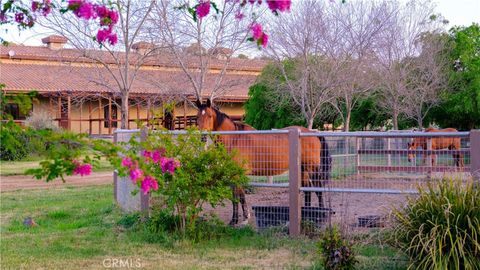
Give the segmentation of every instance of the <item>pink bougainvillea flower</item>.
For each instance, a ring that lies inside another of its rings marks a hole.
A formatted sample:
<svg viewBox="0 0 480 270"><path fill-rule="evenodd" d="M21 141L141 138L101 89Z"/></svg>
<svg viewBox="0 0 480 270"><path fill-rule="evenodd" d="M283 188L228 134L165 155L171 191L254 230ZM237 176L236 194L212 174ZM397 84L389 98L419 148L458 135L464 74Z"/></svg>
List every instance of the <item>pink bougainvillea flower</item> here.
<svg viewBox="0 0 480 270"><path fill-rule="evenodd" d="M144 175L142 170L138 168L135 168L130 170L130 178L134 184L135 183L137 183L135 182L143 177L143 175Z"/></svg>
<svg viewBox="0 0 480 270"><path fill-rule="evenodd" d="M3 11L0 11L0 22L3 23L7 22L7 18L8 19L6 15Z"/></svg>
<svg viewBox="0 0 480 270"><path fill-rule="evenodd" d="M254 40L258 40L262 36L263 32L262 27L259 23L254 23L251 27L251 28L253 35Z"/></svg>
<svg viewBox="0 0 480 270"><path fill-rule="evenodd" d="M128 157L126 157L122 159L121 165L124 167L131 167L133 165L133 161Z"/></svg>
<svg viewBox="0 0 480 270"><path fill-rule="evenodd" d="M201 19L209 14L210 10L210 0L200 0L200 1L196 8L196 15L197 15L199 19Z"/></svg>
<svg viewBox="0 0 480 270"><path fill-rule="evenodd" d="M113 34L110 34L107 38L107 39L110 44L110 45L114 45L116 44L118 40L117 35L112 33Z"/></svg>
<svg viewBox="0 0 480 270"><path fill-rule="evenodd" d="M107 39L111 33L112 32L108 29L99 29L97 33L96 38L99 43L104 43Z"/></svg>
<svg viewBox="0 0 480 270"><path fill-rule="evenodd" d="M32 1L31 8L32 12L36 12L40 7L41 3L36 1Z"/></svg>
<svg viewBox="0 0 480 270"><path fill-rule="evenodd" d="M152 154L152 159L154 163L156 163L160 162L161 159L163 154L160 150L155 150Z"/></svg>
<svg viewBox="0 0 480 270"><path fill-rule="evenodd" d="M77 162L73 162L77 164L73 172L74 175L79 175L83 176L90 175L92 171L92 165L87 163L82 165Z"/></svg>
<svg viewBox="0 0 480 270"><path fill-rule="evenodd" d="M114 11L115 10L110 10L108 13L108 17L110 18L111 22L111 24L116 24L118 22L119 16L118 12Z"/></svg>
<svg viewBox="0 0 480 270"><path fill-rule="evenodd" d="M265 33L264 32L261 39L261 43L264 48L266 48L268 44L268 42L269 36Z"/></svg>
<svg viewBox="0 0 480 270"><path fill-rule="evenodd" d="M272 12L276 14L280 11L281 12L289 11L291 6L291 0L268 0L266 1L269 8Z"/></svg>
<svg viewBox="0 0 480 270"><path fill-rule="evenodd" d="M94 8L95 12L97 13L98 17L103 18L108 16L109 12L107 7L99 5L95 5Z"/></svg>
<svg viewBox="0 0 480 270"><path fill-rule="evenodd" d="M77 16L86 20L89 20L95 16L94 13L93 5L91 3L87 2L82 2L79 8L74 12Z"/></svg>
<svg viewBox="0 0 480 270"><path fill-rule="evenodd" d="M24 19L24 13L18 12L20 13L16 13L15 16L15 21L18 23L23 23Z"/></svg>
<svg viewBox="0 0 480 270"><path fill-rule="evenodd" d="M157 190L158 190L158 183L156 179L150 176L146 176L142 182L141 185L141 189L146 196L149 193L150 189Z"/></svg>
<svg viewBox="0 0 480 270"><path fill-rule="evenodd" d="M145 149L142 153L143 156L148 159L151 158L152 158L152 152L146 150Z"/></svg>
<svg viewBox="0 0 480 270"><path fill-rule="evenodd" d="M235 14L235 18L238 20L242 20L245 16L240 10L236 12L238 13Z"/></svg>
<svg viewBox="0 0 480 270"><path fill-rule="evenodd" d="M177 160L173 158L161 158L161 163L160 161L161 168L163 173L168 173L173 174L176 168L177 168L180 166L180 162Z"/></svg>

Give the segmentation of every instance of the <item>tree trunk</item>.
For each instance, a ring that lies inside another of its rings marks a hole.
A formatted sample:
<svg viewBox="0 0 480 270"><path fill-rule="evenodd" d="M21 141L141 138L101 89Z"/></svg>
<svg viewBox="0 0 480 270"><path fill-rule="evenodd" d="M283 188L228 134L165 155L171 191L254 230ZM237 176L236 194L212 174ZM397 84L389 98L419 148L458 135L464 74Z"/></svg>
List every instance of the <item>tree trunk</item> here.
<svg viewBox="0 0 480 270"><path fill-rule="evenodd" d="M312 128L313 130L313 126L314 118L310 117L308 120L308 124L307 128L311 130Z"/></svg>
<svg viewBox="0 0 480 270"><path fill-rule="evenodd" d="M344 125L344 131L347 132L349 131L350 127L351 112L349 111L347 111L347 112Z"/></svg>
<svg viewBox="0 0 480 270"><path fill-rule="evenodd" d="M396 108L394 106L392 114L393 125L393 129L395 130L398 130L398 112Z"/></svg>
<svg viewBox="0 0 480 270"><path fill-rule="evenodd" d="M423 129L423 121L422 117L418 117L417 120L418 127L419 129Z"/></svg>
<svg viewBox="0 0 480 270"><path fill-rule="evenodd" d="M128 93L124 93L122 94L121 103L121 129L128 129L129 111L129 95Z"/></svg>

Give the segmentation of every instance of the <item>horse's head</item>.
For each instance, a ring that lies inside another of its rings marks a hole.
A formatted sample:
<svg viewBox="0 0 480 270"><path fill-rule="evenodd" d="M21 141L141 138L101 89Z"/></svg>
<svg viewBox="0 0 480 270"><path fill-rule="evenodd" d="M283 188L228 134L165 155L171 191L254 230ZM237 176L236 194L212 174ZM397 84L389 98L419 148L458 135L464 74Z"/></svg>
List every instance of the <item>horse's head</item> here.
<svg viewBox="0 0 480 270"><path fill-rule="evenodd" d="M206 104L202 104L200 100L197 100L196 103L198 109L197 116L197 124L200 130L208 131L212 131L215 130L216 114L216 113L211 104L211 103L210 99L208 99Z"/></svg>
<svg viewBox="0 0 480 270"><path fill-rule="evenodd" d="M408 149L409 150L415 150L418 146L416 142L414 141L410 143L407 143ZM415 159L416 156L415 153L408 153L408 162L410 162Z"/></svg>

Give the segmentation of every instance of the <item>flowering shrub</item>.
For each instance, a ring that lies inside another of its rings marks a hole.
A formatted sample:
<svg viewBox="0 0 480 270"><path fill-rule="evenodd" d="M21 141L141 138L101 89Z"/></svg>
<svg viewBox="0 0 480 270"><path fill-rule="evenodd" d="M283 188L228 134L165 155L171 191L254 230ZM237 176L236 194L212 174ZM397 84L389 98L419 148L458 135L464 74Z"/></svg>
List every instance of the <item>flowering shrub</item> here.
<svg viewBox="0 0 480 270"><path fill-rule="evenodd" d="M202 141L202 134L197 130L191 129L185 134L175 136L167 132L159 132L148 134L146 141L140 142L134 136L128 143L120 143L116 145L108 141L97 139L90 139L83 135L65 133L52 135L49 139L52 145L49 149L46 161L41 162L40 168L28 170L27 173L33 175L38 179L44 179L50 181L56 178L64 179L65 175L76 175L85 176L91 173L92 167L100 158L105 157L118 172L120 176L127 177L142 193L147 194L157 191L164 199L164 206L171 214L180 216L180 230L192 229L205 204L209 204L215 207L226 199L232 199L232 187L245 184L248 180L243 167L234 160L235 153L229 153L223 145L209 144Z"/></svg>
<svg viewBox="0 0 480 270"><path fill-rule="evenodd" d="M118 12L113 9L101 4L95 4L88 0L61 0L59 5L54 3L50 0L32 1L9 0L0 2L0 24L16 24L19 28L24 29L33 27L38 16L48 16L52 9L58 9L61 13L72 12L79 18L86 20L98 20L99 28L95 38L101 45L107 42L112 45L116 44L118 40L117 36L113 29L118 22L119 16Z"/></svg>
<svg viewBox="0 0 480 270"><path fill-rule="evenodd" d="M164 196L165 207L173 214L178 214L181 220L180 229L192 229L205 204L209 204L214 207L233 197L231 187L245 184L247 180L244 168L233 159L235 153L229 153L222 145L208 144L202 141L202 134L195 129L191 129L185 134L175 136L166 132L150 133L145 142L138 143L135 139L129 142L129 149L121 160L118 170L120 175L129 178L132 183L136 184L144 194L155 191Z"/></svg>

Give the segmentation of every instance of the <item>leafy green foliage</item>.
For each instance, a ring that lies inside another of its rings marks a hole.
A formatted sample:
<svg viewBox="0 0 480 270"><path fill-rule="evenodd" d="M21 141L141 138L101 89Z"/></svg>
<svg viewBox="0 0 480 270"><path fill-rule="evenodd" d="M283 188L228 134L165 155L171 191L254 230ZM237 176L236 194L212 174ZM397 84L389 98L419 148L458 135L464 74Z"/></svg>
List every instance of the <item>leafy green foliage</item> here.
<svg viewBox="0 0 480 270"><path fill-rule="evenodd" d="M130 141L131 147L127 155L138 163L145 175L152 175L158 182L158 192L163 196L165 205L172 215L177 214L181 217L180 229L185 230L193 230L196 225L196 220L206 203L214 207L220 204L226 199L232 199L232 186L241 186L247 183L248 179L245 175L245 170L239 162L235 160L236 152L228 152L222 144L208 144L202 141L202 133L194 129L189 129L187 133L174 136L167 132L150 133L145 142L137 143ZM153 151L163 149L165 157L175 158L181 164L172 174L164 172L161 166L152 162L145 162L140 154L142 150ZM127 176L127 171L123 168L118 168L120 175ZM217 140L212 135L212 141Z"/></svg>
<svg viewBox="0 0 480 270"><path fill-rule="evenodd" d="M0 125L0 160L21 160L36 155L41 156L45 154L49 147L48 138L52 133L50 130L35 130L19 126L12 121L9 121Z"/></svg>
<svg viewBox="0 0 480 270"><path fill-rule="evenodd" d="M452 64L450 70L449 86L447 91L442 94L442 102L439 107L434 109L431 114L431 118L442 126L447 127L454 127L460 129L471 129L480 127L480 31L480 27L477 23L467 27L455 27L450 30L450 36L452 48L450 55L450 60Z"/></svg>
<svg viewBox="0 0 480 270"><path fill-rule="evenodd" d="M396 222L394 242L408 254L412 261L411 266L420 269L480 269L480 189L471 183L464 184L459 180L443 179L435 189L430 183L427 189L420 189L418 198L410 199L405 209L394 209L394 218Z"/></svg>
<svg viewBox="0 0 480 270"><path fill-rule="evenodd" d="M12 116L7 114L5 110L5 106L9 103L13 103L18 105L19 111L21 114L26 115L32 110L33 102L37 101L36 97L38 93L36 91L32 91L28 93L20 93L12 95L5 95L3 91L2 91L6 84L0 84L0 119L11 119Z"/></svg>
<svg viewBox="0 0 480 270"><path fill-rule="evenodd" d="M355 254L353 251L352 245L345 238L340 231L337 226L332 227L328 226L320 237L318 244L318 252L322 259L322 263L325 269L330 270L351 269L355 269L355 264L358 262L355 258Z"/></svg>
<svg viewBox="0 0 480 270"><path fill-rule="evenodd" d="M202 132L191 128L186 134L174 135L165 131L150 133L141 143L135 135L128 143L120 143L116 145L108 141L89 138L82 134L62 133L51 133L48 137L49 143L47 159L40 163L40 168L31 169L26 172L38 178L50 181L57 178L64 180L64 176L74 174L79 162L79 158L83 158L82 163L97 165L99 160L104 157L112 164L120 176L127 176L146 193L153 189L157 191L163 199L163 205L170 215L178 215L181 221L178 226L183 231L194 231L200 213L206 203L214 207L220 204L226 199L232 199L232 187L245 185L248 181L241 163L235 159L236 152L230 152L221 144L208 144L202 141ZM168 170L163 161L168 162L173 160L179 164L174 170ZM152 152L161 153L154 162L151 156L145 155ZM132 171L139 173L136 177L132 179ZM152 183L156 185L145 187L147 183ZM125 160L129 160L129 165L125 165ZM215 142L216 137L210 137Z"/></svg>
<svg viewBox="0 0 480 270"><path fill-rule="evenodd" d="M292 125L298 125L305 126L305 120L298 116L301 115L298 109L294 107L292 102L288 102L288 100L284 100L279 104L273 104L280 99L278 92L264 84L258 83L250 87L249 92L249 98L245 104L245 121L257 129L263 130L275 128L281 128Z"/></svg>

